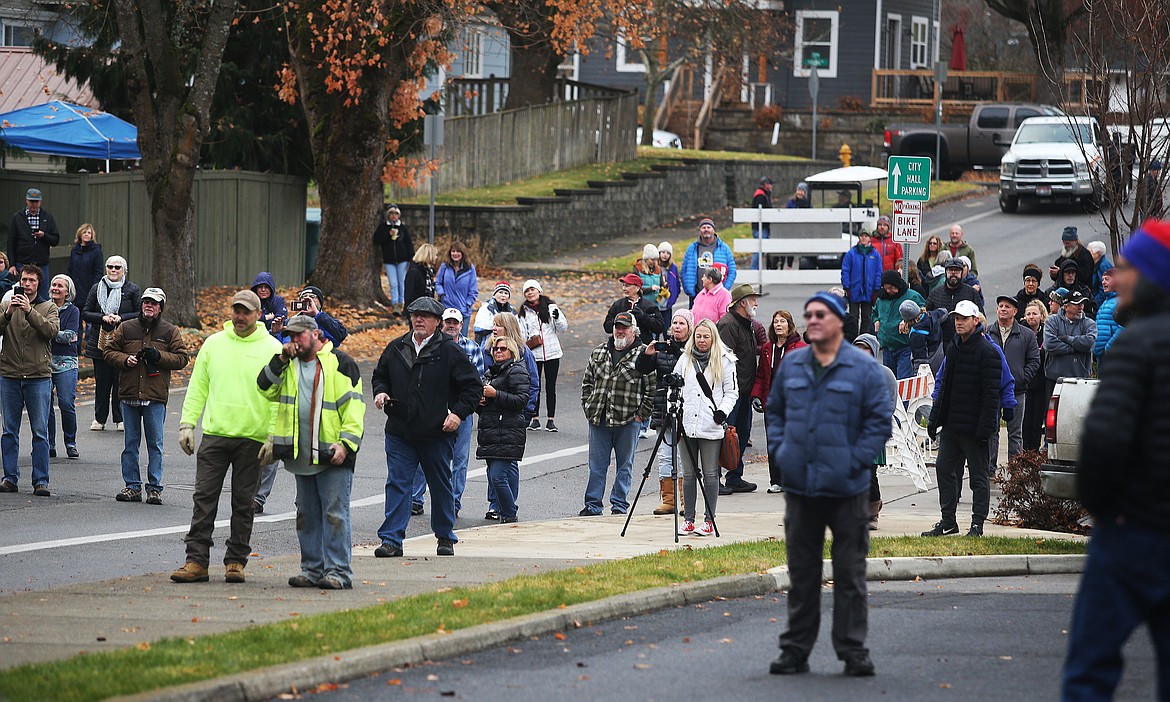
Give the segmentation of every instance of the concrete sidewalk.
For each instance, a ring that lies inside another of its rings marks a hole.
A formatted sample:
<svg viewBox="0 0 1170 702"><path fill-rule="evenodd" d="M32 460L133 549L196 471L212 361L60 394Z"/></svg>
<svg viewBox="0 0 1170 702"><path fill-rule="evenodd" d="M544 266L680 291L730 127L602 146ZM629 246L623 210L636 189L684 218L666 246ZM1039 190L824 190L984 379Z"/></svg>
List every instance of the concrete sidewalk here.
<svg viewBox="0 0 1170 702"><path fill-rule="evenodd" d="M307 615L379 604L401 597L456 586L482 584L514 576L574 567L593 561L623 558L677 548L701 547L782 537L783 495L758 492L720 497L717 509L721 538L681 537L676 545L672 517L649 514L658 503L657 480L648 481L625 537L620 535L625 518L619 516L579 517L478 527L460 531L455 557L434 556L435 540L430 536L407 540L404 559L375 559L372 545L354 547L355 584L349 592L289 588L286 580L299 572L299 557L253 558L247 568L247 584L225 585L222 566L213 563L210 583L181 585L169 582L169 572L0 596L0 667L60 659L86 652L112 650L169 637L194 637ZM882 476L885 503L877 536L916 535L937 521L937 492L918 493L908 478ZM1080 537L987 525L987 535L1072 539ZM960 505L960 524L970 508L969 501ZM749 473L758 479L761 465L749 466Z"/></svg>

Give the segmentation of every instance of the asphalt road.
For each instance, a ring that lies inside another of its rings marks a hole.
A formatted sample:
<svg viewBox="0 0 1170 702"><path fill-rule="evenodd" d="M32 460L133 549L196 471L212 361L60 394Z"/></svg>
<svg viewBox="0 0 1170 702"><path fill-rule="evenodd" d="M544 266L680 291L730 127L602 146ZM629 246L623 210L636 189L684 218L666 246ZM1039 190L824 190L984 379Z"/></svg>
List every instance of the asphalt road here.
<svg viewBox="0 0 1170 702"><path fill-rule="evenodd" d="M177 450L178 415L183 396L174 394L169 407L165 445L165 484L162 506L116 503L112 497L122 488L119 466L123 435L112 431L89 432L92 406L79 407L80 460L52 459L51 471L52 498L35 498L30 494L29 435L23 431L21 494L0 494L0 593L39 589L80 582L92 582L128 575L169 572L184 561L183 537L190 519L195 460ZM529 432L527 457L521 471L520 517L526 521L574 516L581 507L586 478L586 426L579 408L579 379L590 349L603 338L600 322L604 308L591 317L570 320L578 337L568 343L559 383L558 433ZM1060 231L1068 224L1080 226L1082 242L1101 237L1098 218L1070 209L1043 209L1009 216L1001 214L992 195L946 205L923 213L924 234L945 233L952 222L962 222L968 242L975 247L987 299L1003 292L1014 293L1020 286L1020 273L1025 262L1036 262L1044 268L1058 255ZM371 408L368 380L373 367L363 367L367 400L365 448L359 457L353 490L353 532L356 545L377 543L376 532L383 518L384 452L382 415ZM270 499L266 515L256 519L252 546L257 558L296 553L293 480L281 474ZM482 525L487 502L483 463L474 460L458 527ZM797 311L814 288L804 286L770 286L761 302L760 317L767 320L778 307ZM408 538L429 533L428 516L412 518ZM220 561L227 528L217 528L212 562ZM650 443L644 441L635 466L635 487L645 465ZM408 553L432 553L433 542L426 540L407 544ZM765 464L756 463L747 478L766 482ZM228 513L226 494L218 514L225 520ZM547 293L556 298L555 280L545 284ZM762 422L758 418L754 435L761 439ZM910 247L910 255L917 259L921 245ZM646 493L658 491L653 475ZM614 298L621 295L615 282Z"/></svg>
<svg viewBox="0 0 1170 702"><path fill-rule="evenodd" d="M734 700L746 702L782 699L835 701L894 700L904 701L1057 699L1071 604L1077 581L1074 575L870 584L870 648L878 673L874 678L845 678L829 642L831 592L826 588L822 633L810 661L809 675L770 676L767 665L777 656L777 638L786 616L784 595L711 602L526 640L456 660L435 661L354 681L336 690L310 696L328 702L441 698L482 702L544 702L553 690L558 700ZM1154 699L1155 662L1147 631L1139 630L1126 649L1126 672L1116 700Z"/></svg>

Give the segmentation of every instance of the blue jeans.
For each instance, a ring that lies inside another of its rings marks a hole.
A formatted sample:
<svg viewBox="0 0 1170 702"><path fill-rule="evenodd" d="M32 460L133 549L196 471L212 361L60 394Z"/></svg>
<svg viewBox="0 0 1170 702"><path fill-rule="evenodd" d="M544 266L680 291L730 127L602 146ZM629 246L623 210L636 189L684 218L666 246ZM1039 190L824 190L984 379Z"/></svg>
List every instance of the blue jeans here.
<svg viewBox="0 0 1170 702"><path fill-rule="evenodd" d="M384 264L385 271L388 279L390 290L390 297L392 304L400 304L404 302L405 277L408 266L407 262L389 263Z"/></svg>
<svg viewBox="0 0 1170 702"><path fill-rule="evenodd" d="M409 522L414 473L421 464L432 495L431 524L437 538L458 542L454 532L455 513L450 468L455 436L451 434L440 439L425 441L409 441L391 434L386 434L385 441L388 474L385 486L385 519L377 531L382 544L401 548L407 526Z"/></svg>
<svg viewBox="0 0 1170 702"><path fill-rule="evenodd" d="M589 424L589 447L588 452L589 476L585 496L585 509L592 513L600 515L611 454L615 457L616 471L613 486L610 493L611 510L616 513L628 512L627 494L631 485L633 460L637 446L640 423L632 421L625 425L614 427Z"/></svg>
<svg viewBox="0 0 1170 702"><path fill-rule="evenodd" d="M75 404L78 375L78 369L73 369L56 373L51 376L52 388L56 395L61 414L62 432L65 446L75 448L77 444L77 424ZM52 402L50 400L48 420L48 441L50 448L55 448L56 420Z"/></svg>
<svg viewBox="0 0 1170 702"><path fill-rule="evenodd" d="M270 464L262 465L260 469L261 476L257 492L254 498L254 502L259 505L264 506L270 494L275 482L276 477L279 471L280 461L278 460Z"/></svg>
<svg viewBox="0 0 1170 702"><path fill-rule="evenodd" d="M354 469L341 467L330 467L314 475L295 475L297 516L296 525L301 554L301 573L315 582L327 576L335 577L344 584L351 584L353 576L351 561L352 550L350 500Z"/></svg>
<svg viewBox="0 0 1170 702"><path fill-rule="evenodd" d="M1073 611L1068 650L1062 677L1062 700L1069 702L1111 699L1121 677L1124 665L1121 649L1133 631L1144 621L1148 626L1155 651L1158 676L1158 700L1170 699L1170 535L1132 523L1118 524L1114 517L1102 517L1096 521L1089 544L1087 559Z"/></svg>
<svg viewBox="0 0 1170 702"><path fill-rule="evenodd" d="M674 468L671 457L671 446L674 442L673 433L669 427L664 431L663 441L659 448L657 456L658 464L659 477L665 479L672 477L672 471ZM682 473L681 468L675 477L681 477ZM676 456L682 447L676 447Z"/></svg>
<svg viewBox="0 0 1170 702"><path fill-rule="evenodd" d="M456 518L461 508L461 498L466 486L468 464L469 460L471 440L473 433L473 422L470 416L464 420L456 431L451 465L452 489L455 506ZM415 473L412 495L412 505L424 505L427 484L424 472L420 466ZM493 503L489 489L489 501Z"/></svg>
<svg viewBox="0 0 1170 702"><path fill-rule="evenodd" d="M20 429L23 412L27 411L32 435L32 478L33 486L47 485L49 481L48 413L52 384L51 378L20 379L0 377L0 405L3 411L3 434L0 441L4 478L17 485L19 479ZM6 343L20 343L12 339L6 339Z"/></svg>
<svg viewBox="0 0 1170 702"><path fill-rule="evenodd" d="M883 349L883 364L892 371L897 379L902 379L911 377L913 373L910 350L908 346L896 350Z"/></svg>
<svg viewBox="0 0 1170 702"><path fill-rule="evenodd" d="M126 487L138 490L142 487L141 473L139 463L140 444L143 434L145 434L148 457L147 478L147 490L162 492L163 487L162 483L163 431L166 415L166 405L159 402L152 402L145 406L132 405L122 402L122 411L124 426L124 449L121 455L122 476Z"/></svg>
<svg viewBox="0 0 1170 702"><path fill-rule="evenodd" d="M498 510L501 517L515 517L517 513L517 497L512 488L518 484L519 473L518 461L503 459L486 459L488 479L498 504Z"/></svg>
<svg viewBox="0 0 1170 702"><path fill-rule="evenodd" d="M752 235L754 239L770 239L770 224L752 224ZM759 253L752 253L749 268L758 270L760 268ZM762 226L762 236L759 230Z"/></svg>

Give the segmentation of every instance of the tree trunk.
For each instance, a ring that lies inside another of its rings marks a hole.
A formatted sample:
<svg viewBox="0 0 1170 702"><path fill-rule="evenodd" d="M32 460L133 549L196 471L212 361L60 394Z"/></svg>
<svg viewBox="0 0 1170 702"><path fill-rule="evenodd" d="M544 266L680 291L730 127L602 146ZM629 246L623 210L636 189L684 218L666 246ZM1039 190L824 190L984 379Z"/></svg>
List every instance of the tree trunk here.
<svg viewBox="0 0 1170 702"><path fill-rule="evenodd" d="M646 69L646 89L643 102L641 146L653 146L653 134L658 106L656 92L657 88L663 81L662 72L658 70L659 66L657 58L651 50L643 49L638 52Z"/></svg>
<svg viewBox="0 0 1170 702"><path fill-rule="evenodd" d="M151 216L154 233L154 241L152 261L153 279L150 284L166 291L168 301L164 309L165 316L177 325L201 329L201 323L195 306L196 268L193 186L201 141L195 137L195 120L189 115L184 115L174 126L181 147L176 150L176 156L165 173L146 177L146 187L151 199Z"/></svg>
<svg viewBox="0 0 1170 702"><path fill-rule="evenodd" d="M561 58L552 47L551 42L532 43L520 34L509 31L509 37L512 42L511 57L511 71L508 94L504 108L511 109L532 105L545 104L554 98L557 71ZM528 45L517 45L522 41L528 41Z"/></svg>

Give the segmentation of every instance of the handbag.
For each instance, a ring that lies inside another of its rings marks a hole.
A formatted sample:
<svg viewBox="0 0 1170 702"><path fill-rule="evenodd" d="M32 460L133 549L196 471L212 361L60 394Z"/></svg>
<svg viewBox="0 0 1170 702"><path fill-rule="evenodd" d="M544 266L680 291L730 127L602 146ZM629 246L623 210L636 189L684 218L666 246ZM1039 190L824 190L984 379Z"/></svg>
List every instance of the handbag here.
<svg viewBox="0 0 1170 702"><path fill-rule="evenodd" d="M725 421L723 424L724 434L720 447L719 460L720 467L726 470L736 470L740 457L740 444L736 428ZM712 405L713 411L717 410L713 397L712 390L696 361L695 365L696 377L702 390Z"/></svg>
<svg viewBox="0 0 1170 702"><path fill-rule="evenodd" d="M114 329L107 330L103 323L99 328L97 347L100 352L104 353L113 337Z"/></svg>
<svg viewBox="0 0 1170 702"><path fill-rule="evenodd" d="M537 334L530 337L526 340L526 346L530 349L534 349L538 348L543 345L543 337L541 334Z"/></svg>

